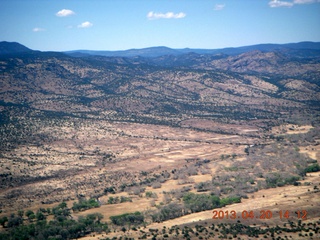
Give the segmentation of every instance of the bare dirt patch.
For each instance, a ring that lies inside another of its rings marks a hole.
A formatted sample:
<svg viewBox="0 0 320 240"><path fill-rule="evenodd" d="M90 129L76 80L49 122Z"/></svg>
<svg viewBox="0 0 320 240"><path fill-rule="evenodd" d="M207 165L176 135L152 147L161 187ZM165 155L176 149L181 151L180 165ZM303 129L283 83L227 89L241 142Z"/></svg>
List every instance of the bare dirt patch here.
<svg viewBox="0 0 320 240"><path fill-rule="evenodd" d="M275 134L297 134L306 133L310 131L313 127L310 125L305 125L301 126L292 124L285 124L287 125L283 125L275 127L272 129L272 133Z"/></svg>

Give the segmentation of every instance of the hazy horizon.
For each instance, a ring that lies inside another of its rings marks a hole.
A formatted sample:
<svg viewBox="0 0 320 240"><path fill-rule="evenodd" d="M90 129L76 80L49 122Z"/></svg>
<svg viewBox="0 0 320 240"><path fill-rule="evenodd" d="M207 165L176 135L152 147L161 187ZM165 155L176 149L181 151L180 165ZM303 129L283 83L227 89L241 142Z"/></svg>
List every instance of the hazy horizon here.
<svg viewBox="0 0 320 240"><path fill-rule="evenodd" d="M237 48L243 48L252 46L267 45L283 45L290 44L309 43L320 43L320 40L319 42L311 41L291 42L285 43L256 43L258 44L239 46L235 47L231 46L223 48L193 48L189 47L179 48L173 48L169 46L154 46L139 48L118 49L113 50L107 49L99 49L95 50L89 49L72 49L60 51L50 50L42 50L30 48L30 47L20 42L14 41L0 41L0 43L2 42L17 43L22 45L32 50L36 51L40 51L47 52L45 51L52 52L64 52L83 51L97 51L95 52L104 51L116 52L119 51L119 52L123 51L138 50L156 48L166 48L174 50L194 49L197 50L219 50Z"/></svg>

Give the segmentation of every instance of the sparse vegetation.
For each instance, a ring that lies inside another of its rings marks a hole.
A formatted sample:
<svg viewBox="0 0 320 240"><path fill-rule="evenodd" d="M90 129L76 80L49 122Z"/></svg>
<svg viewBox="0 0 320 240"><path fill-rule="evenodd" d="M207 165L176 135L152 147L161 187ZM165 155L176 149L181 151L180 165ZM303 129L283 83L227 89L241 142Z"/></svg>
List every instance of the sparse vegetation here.
<svg viewBox="0 0 320 240"><path fill-rule="evenodd" d="M73 205L72 210L75 211L84 211L91 208L96 208L100 206L99 202L95 199L92 199L92 198L88 200L84 199L80 199L78 202L74 202Z"/></svg>
<svg viewBox="0 0 320 240"><path fill-rule="evenodd" d="M11 215L8 220L5 216L2 219L3 227L5 227L6 232L0 232L0 239L15 239L19 240L26 239L75 239L87 235L88 233L95 232L100 233L109 231L107 224L101 222L103 216L99 213L90 214L84 217L80 217L77 221L71 218L70 213L65 204L66 203L62 203L52 209L54 216L53 220L47 222L46 216L38 209L34 222L25 224L20 216ZM27 211L27 216L31 216L35 214L31 211Z"/></svg>
<svg viewBox="0 0 320 240"><path fill-rule="evenodd" d="M125 196L118 197L114 197L110 196L107 203L110 204L116 204L126 202L132 202L132 199L129 197L123 197Z"/></svg>
<svg viewBox="0 0 320 240"><path fill-rule="evenodd" d="M144 221L144 217L141 213L141 212L136 211L138 212L130 213L128 213L115 216L111 216L110 218L113 224L120 226L133 225L139 225L143 223Z"/></svg>
<svg viewBox="0 0 320 240"><path fill-rule="evenodd" d="M246 55L225 57L189 55L173 59L169 56L154 59L108 58L96 56L75 58L59 53L36 53L13 57L1 56L1 84L4 88L0 94L0 190L0 239L72 239L102 232L109 233L111 226L115 235L128 236L134 231L137 237L154 239L163 238L172 239L240 238L245 237L270 239L298 232L303 237L315 238L319 232L319 221L310 226L290 222L285 226L255 226L238 223L227 223L205 224L201 222L185 226L181 225L162 229L149 229L147 225L241 202L253 197L258 190L293 185L297 188L306 188L307 196L317 196L319 187L313 183L305 180L311 174L319 171L319 85L319 59L312 55L298 60L282 53L270 54L275 62L263 60L267 53L250 53ZM107 210L114 208L117 203L125 210L110 214ZM303 195L290 201L307 201ZM308 203L308 208L317 209L314 203ZM269 197L265 192L262 198L267 201ZM276 206L284 207L278 200ZM61 203L52 208L53 203ZM237 66L231 61L237 61Z"/></svg>

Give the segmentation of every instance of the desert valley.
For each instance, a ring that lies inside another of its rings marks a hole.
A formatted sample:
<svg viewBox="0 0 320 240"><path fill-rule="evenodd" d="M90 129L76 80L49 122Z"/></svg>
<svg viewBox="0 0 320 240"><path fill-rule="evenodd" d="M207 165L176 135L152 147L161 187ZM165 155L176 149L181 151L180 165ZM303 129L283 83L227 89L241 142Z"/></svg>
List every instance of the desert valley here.
<svg viewBox="0 0 320 240"><path fill-rule="evenodd" d="M320 44L311 42L279 45L258 45L242 48L213 50L154 48L116 52L98 51L46 52L34 51L18 43L0 42L0 239L226 239L320 239L320 233L320 118Z"/></svg>

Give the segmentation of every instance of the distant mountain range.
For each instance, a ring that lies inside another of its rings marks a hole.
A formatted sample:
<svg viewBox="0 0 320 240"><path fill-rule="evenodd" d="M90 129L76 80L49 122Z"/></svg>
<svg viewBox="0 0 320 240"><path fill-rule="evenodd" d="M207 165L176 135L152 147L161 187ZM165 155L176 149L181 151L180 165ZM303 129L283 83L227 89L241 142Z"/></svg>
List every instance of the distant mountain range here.
<svg viewBox="0 0 320 240"><path fill-rule="evenodd" d="M94 113L105 111L115 111L126 116L133 114L139 115L139 119L146 114L161 117L163 122L174 113L179 113L188 115L220 117L221 113L226 116L237 119L239 116L268 118L279 113L290 112L294 109L310 109L319 104L320 78L320 43L307 42L281 45L267 44L244 47L215 50L195 49L173 49L161 47L122 51L75 51L66 53L58 52L46 52L34 51L18 43L0 42L0 65L0 107L12 104L45 111L64 112L65 114ZM113 56L99 56L99 54L108 54Z"/></svg>
<svg viewBox="0 0 320 240"><path fill-rule="evenodd" d="M194 49L190 48L178 49L174 49L166 47L154 47L139 49L132 49L120 51L100 51L80 50L68 51L65 53L75 56L80 56L84 54L93 55L97 55L113 57L113 56L126 57L134 57L138 56L145 57L157 57L167 55L171 55L175 56L192 53L211 55L221 54L232 55L236 55L247 52L256 50L265 52L278 51L289 51L305 49L314 50L320 50L320 42L299 42L301 43L278 44L263 44L247 46L234 48L212 49Z"/></svg>
<svg viewBox="0 0 320 240"><path fill-rule="evenodd" d="M320 56L320 42L302 42L298 43L278 44L262 44L247 46L233 48L211 49L194 49L190 48L178 49L174 49L162 46L138 49L133 49L118 51L103 51L81 50L77 50L67 51L63 53L76 57L79 57L91 55L113 57L139 57L151 58L170 55L172 56L176 56L193 53L204 55L236 55L252 51L260 51L265 52L280 51L286 53L290 55L299 55L301 54L300 50L303 50L305 55L309 50L313 55L315 54ZM0 55L9 54L14 54L26 52L34 51L18 43L14 42L0 42Z"/></svg>

